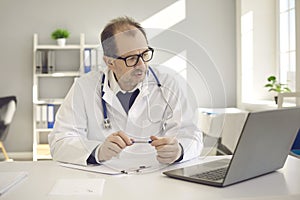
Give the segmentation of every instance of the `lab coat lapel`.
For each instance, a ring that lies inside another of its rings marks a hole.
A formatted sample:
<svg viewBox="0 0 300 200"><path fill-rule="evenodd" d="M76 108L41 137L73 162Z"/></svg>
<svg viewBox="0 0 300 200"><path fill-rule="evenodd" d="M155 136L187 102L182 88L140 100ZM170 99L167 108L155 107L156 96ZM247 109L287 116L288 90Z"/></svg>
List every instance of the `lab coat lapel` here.
<svg viewBox="0 0 300 200"><path fill-rule="evenodd" d="M140 92L136 99L135 100L131 108L128 113L131 115L129 116L134 116L134 114L139 113L139 110L143 109L146 101L145 101L150 92L149 91L148 78L146 78L143 82L141 88L140 87Z"/></svg>
<svg viewBox="0 0 300 200"><path fill-rule="evenodd" d="M105 77L103 90L104 94L102 98L106 103L108 108L108 105L110 108L115 110L124 116L126 116L127 115L122 106L119 100L109 87L108 83L108 79L107 70L105 73Z"/></svg>
<svg viewBox="0 0 300 200"><path fill-rule="evenodd" d="M144 132L143 127L144 126L143 124L145 120L143 116L147 108L147 102L146 100L147 96L149 93L147 80L144 80L142 87L140 89L140 93L135 100L133 104L128 113L128 116L126 126L126 132L137 137L143 137L144 134L142 133Z"/></svg>
<svg viewBox="0 0 300 200"><path fill-rule="evenodd" d="M148 82L148 78L144 80L141 88L140 95L138 97L142 98L146 97L149 93L149 88L148 90L149 87Z"/></svg>

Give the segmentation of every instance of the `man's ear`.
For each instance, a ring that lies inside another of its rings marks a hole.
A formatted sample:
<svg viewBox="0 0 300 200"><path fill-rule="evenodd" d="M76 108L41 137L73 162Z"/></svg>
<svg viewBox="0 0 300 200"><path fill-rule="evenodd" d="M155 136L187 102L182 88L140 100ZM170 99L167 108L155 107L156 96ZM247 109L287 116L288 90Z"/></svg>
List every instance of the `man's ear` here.
<svg viewBox="0 0 300 200"><path fill-rule="evenodd" d="M114 59L110 57L104 56L103 55L103 59L107 66L111 69L114 67Z"/></svg>

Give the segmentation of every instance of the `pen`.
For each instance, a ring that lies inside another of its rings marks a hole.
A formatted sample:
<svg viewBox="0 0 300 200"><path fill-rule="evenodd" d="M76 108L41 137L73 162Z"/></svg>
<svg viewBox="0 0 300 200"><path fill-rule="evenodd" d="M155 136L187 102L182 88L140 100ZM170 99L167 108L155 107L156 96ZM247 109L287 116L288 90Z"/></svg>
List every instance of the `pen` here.
<svg viewBox="0 0 300 200"><path fill-rule="evenodd" d="M133 143L152 143L152 140L134 140Z"/></svg>

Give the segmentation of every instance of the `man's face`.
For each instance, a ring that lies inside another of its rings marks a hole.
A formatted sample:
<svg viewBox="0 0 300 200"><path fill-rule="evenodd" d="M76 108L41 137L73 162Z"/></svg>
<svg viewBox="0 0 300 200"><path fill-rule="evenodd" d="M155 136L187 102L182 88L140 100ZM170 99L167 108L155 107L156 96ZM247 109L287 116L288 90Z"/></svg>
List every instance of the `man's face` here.
<svg viewBox="0 0 300 200"><path fill-rule="evenodd" d="M143 61L140 56L136 65L131 67L127 66L124 60L120 59L114 59L112 65L109 65L110 69L113 71L116 76L121 87L123 86L135 87L138 83L143 81L145 77L148 66L148 63ZM133 29L128 32L123 32L116 35L115 40L118 51L116 56L120 57L125 58L129 56L142 54L148 49L148 45L146 40L143 34L137 29Z"/></svg>

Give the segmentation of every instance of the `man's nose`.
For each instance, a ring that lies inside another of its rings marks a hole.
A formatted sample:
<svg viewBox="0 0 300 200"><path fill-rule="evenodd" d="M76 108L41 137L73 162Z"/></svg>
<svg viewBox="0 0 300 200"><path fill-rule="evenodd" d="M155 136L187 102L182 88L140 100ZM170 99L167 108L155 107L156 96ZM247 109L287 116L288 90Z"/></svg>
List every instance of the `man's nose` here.
<svg viewBox="0 0 300 200"><path fill-rule="evenodd" d="M146 67L146 62L143 61L142 57L140 57L139 56L138 61L136 65L135 68L141 68L139 69L144 68Z"/></svg>

